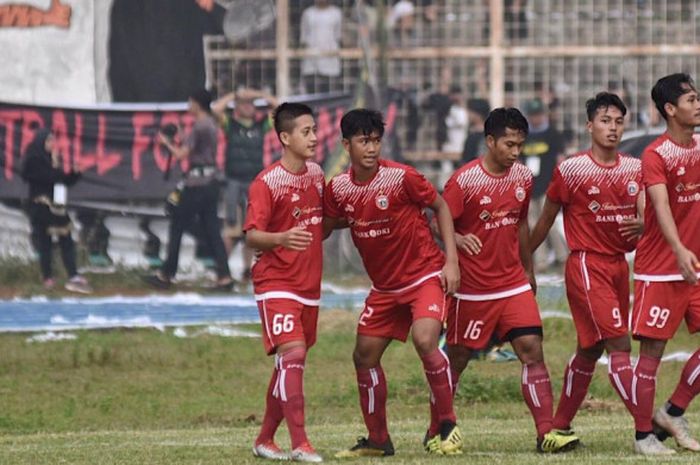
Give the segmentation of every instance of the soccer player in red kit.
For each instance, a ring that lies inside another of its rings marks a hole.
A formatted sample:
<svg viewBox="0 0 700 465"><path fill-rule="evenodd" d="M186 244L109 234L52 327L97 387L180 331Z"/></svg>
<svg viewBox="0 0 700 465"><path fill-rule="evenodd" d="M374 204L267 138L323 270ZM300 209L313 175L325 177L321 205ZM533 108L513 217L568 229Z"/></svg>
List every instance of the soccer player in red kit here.
<svg viewBox="0 0 700 465"><path fill-rule="evenodd" d="M304 425L303 375L307 350L315 343L322 267L322 216L325 181L321 167L309 160L315 155L316 128L311 109L306 105L295 103L283 103L274 112L274 126L283 147L283 158L258 174L250 186L247 216L244 227L247 245L262 252L251 271L263 329L263 343L268 354L275 354L275 366L266 395L266 407L261 430L253 448L254 455L268 459L319 462L323 461L309 443ZM292 443L292 454L285 454L274 442L274 435L282 419L286 420Z"/></svg>
<svg viewBox="0 0 700 465"><path fill-rule="evenodd" d="M509 341L522 363L522 393L535 422L537 433L537 449L541 452L558 452L571 449L579 442L575 434L554 431L552 427L552 396L550 378L544 362L542 346L542 325L534 293L535 289L527 216L532 186L532 172L524 165L517 162L528 133L528 122L516 108L499 108L492 111L486 120L484 130L487 152L482 158L471 161L457 170L447 182L443 195L450 208L455 228L459 253L461 282L448 316L447 351L453 372L454 388L473 351L485 347L494 331L500 339Z"/></svg>
<svg viewBox="0 0 700 465"><path fill-rule="evenodd" d="M700 136L693 131L700 125L700 100L692 79L686 74L673 74L660 79L653 88L651 94L656 107L667 123L667 131L650 144L642 154L642 174L647 198L645 210L645 231L637 247L634 268L635 285L632 324L632 336L640 341L640 357L634 372L634 387L631 397L640 409L643 421L637 425L635 449L638 453L653 455L666 455L676 452L662 445L652 433L652 418L657 370L667 342L673 336L684 319L691 334L700 330L700 286L698 286L700 245ZM690 402L700 391L700 349L693 354L684 367L677 388L666 404L653 414L653 421L659 433L663 430L674 437L680 447L693 451L700 451L700 444L691 437L687 422L683 415Z"/></svg>
<svg viewBox="0 0 700 465"><path fill-rule="evenodd" d="M632 401L633 370L630 360L631 345L628 332L629 310L629 267L624 254L633 250L642 231L643 196L641 192L641 163L639 159L623 155L617 151L624 129L625 105L617 95L603 92L586 102L587 128L591 136L591 148L565 160L555 169L552 180L548 188L542 213L530 236L530 247L533 252L545 239L559 211L563 208L565 233L570 253L566 264L565 283L570 308L577 332L578 340L576 351L566 367L563 386L553 423L555 429L566 431L571 430L571 423L587 393L598 360L606 349L609 357L608 375L612 385L632 415L637 418L637 406Z"/></svg>
<svg viewBox="0 0 700 465"><path fill-rule="evenodd" d="M421 359L439 421L439 445L433 452L441 455L461 453L462 441L452 404L450 372L448 359L438 347L439 339L445 315L445 293L454 292L459 281L459 271L453 228L447 205L434 188L421 174L409 166L380 158L384 123L380 112L364 109L355 109L344 115L341 121L343 143L350 156L351 168L330 180L324 200L324 216L333 224L347 225L373 285L358 321L356 344L353 355L363 416L369 435L360 439L351 449L339 452L335 457L387 456L395 454L388 430L386 416L387 382L380 363L383 353L393 339L405 341L410 330L414 345ZM445 246L444 256L435 242L423 210L430 207L435 212Z"/></svg>

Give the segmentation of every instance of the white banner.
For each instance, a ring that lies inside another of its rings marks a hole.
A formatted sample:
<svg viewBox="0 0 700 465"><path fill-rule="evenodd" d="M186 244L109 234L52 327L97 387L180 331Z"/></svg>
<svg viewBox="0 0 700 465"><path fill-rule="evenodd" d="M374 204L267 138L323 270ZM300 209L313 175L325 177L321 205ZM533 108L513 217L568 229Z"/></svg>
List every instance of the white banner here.
<svg viewBox="0 0 700 465"><path fill-rule="evenodd" d="M95 55L95 20L96 8L101 9L101 1L85 0L0 0L0 88L0 100L27 103L57 104L81 104L97 102Z"/></svg>

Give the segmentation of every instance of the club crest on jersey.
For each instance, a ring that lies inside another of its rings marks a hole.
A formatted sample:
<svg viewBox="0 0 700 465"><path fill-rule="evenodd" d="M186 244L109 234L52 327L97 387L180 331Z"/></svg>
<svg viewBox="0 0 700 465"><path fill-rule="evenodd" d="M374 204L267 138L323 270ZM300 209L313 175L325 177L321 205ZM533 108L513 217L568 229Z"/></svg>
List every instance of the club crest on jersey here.
<svg viewBox="0 0 700 465"><path fill-rule="evenodd" d="M483 210L479 215L479 217L482 221L486 222L491 218L491 214L487 210Z"/></svg>
<svg viewBox="0 0 700 465"><path fill-rule="evenodd" d="M588 195L596 195L600 194L600 189L596 186L591 186L588 191Z"/></svg>
<svg viewBox="0 0 700 465"><path fill-rule="evenodd" d="M381 194L376 197L375 202L376 206L381 210L385 210L388 209L389 205L389 201L388 197L384 194Z"/></svg>
<svg viewBox="0 0 700 465"><path fill-rule="evenodd" d="M347 213L352 213L355 211L354 207L350 204L346 204L344 208L344 211Z"/></svg>
<svg viewBox="0 0 700 465"><path fill-rule="evenodd" d="M300 196L296 193L292 193L291 198L291 202L296 202L300 200Z"/></svg>
<svg viewBox="0 0 700 465"><path fill-rule="evenodd" d="M630 196L634 196L638 194L639 192L639 186L637 182L635 181L629 181L627 185L627 191Z"/></svg>
<svg viewBox="0 0 700 465"><path fill-rule="evenodd" d="M292 216L296 219L298 219L301 215L302 212L300 208L296 207L295 207L292 212Z"/></svg>
<svg viewBox="0 0 700 465"><path fill-rule="evenodd" d="M319 194L319 196L323 196L323 193L324 187L323 183L319 182L317 184L316 182L316 187Z"/></svg>
<svg viewBox="0 0 700 465"><path fill-rule="evenodd" d="M683 184L684 183L680 183L676 186L675 190L679 193L684 191L685 189L685 188Z"/></svg>
<svg viewBox="0 0 700 465"><path fill-rule="evenodd" d="M677 171L677 176L681 176L685 174L686 171L684 166L681 166Z"/></svg>
<svg viewBox="0 0 700 465"><path fill-rule="evenodd" d="M492 199L488 196L483 196L480 201L480 205L485 205L490 204L492 203Z"/></svg>
<svg viewBox="0 0 700 465"><path fill-rule="evenodd" d="M597 201L593 201L589 204L588 208L594 213L596 213L600 210L601 206Z"/></svg>
<svg viewBox="0 0 700 465"><path fill-rule="evenodd" d="M515 190L515 196L517 200L521 202L524 201L524 200L526 196L525 190L522 186L518 186Z"/></svg>

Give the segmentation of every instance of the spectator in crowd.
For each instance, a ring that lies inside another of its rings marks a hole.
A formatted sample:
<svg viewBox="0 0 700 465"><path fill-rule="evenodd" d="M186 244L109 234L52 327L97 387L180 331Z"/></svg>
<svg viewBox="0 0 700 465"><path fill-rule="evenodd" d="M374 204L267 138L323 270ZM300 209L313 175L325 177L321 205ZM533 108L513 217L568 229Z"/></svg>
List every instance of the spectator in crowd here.
<svg viewBox="0 0 700 465"><path fill-rule="evenodd" d="M325 55L339 50L342 31L342 11L336 6L330 4L329 0L316 0L314 4L303 11L301 19L300 41L314 56L306 57L302 62L302 72L306 92L329 92L337 89L341 72L341 62L339 56Z"/></svg>
<svg viewBox="0 0 700 465"><path fill-rule="evenodd" d="M520 43L522 39L526 39L528 36L528 26L526 8L527 4L527 0L505 0L504 7L504 19L506 26L507 35L509 39L521 39L514 42Z"/></svg>
<svg viewBox="0 0 700 465"><path fill-rule="evenodd" d="M446 140L443 144L442 149L443 152L457 152L461 153L463 149L468 125L468 118L467 109L464 105L464 100L462 94L462 90L460 86L453 84L449 90L449 97L451 104L449 108L448 113L445 119L446 133Z"/></svg>
<svg viewBox="0 0 700 465"><path fill-rule="evenodd" d="M237 242L243 240L242 226L245 222L250 184L264 167L263 158L264 135L274 126L270 114L258 119L254 99L264 99L273 110L279 103L276 98L264 92L253 89L243 89L228 94L214 102L212 106L213 113L220 121L226 135L227 142L225 163L226 189L224 195L225 217L224 242L228 256ZM244 245L244 259L243 280L249 280L252 257L252 250ZM232 101L236 104L231 114L227 113L228 104Z"/></svg>
<svg viewBox="0 0 700 465"><path fill-rule="evenodd" d="M469 121L468 134L463 146L462 157L462 165L486 153L486 145L484 135L484 123L490 111L490 106L488 100L476 98L468 100L467 107Z"/></svg>
<svg viewBox="0 0 700 465"><path fill-rule="evenodd" d="M74 169L66 174L62 168L62 162L54 136L49 130L40 129L26 150L20 176L29 184L29 200L28 211L31 227L31 238L38 254L44 286L47 290L54 289L55 281L52 269L52 259L53 237L56 236L61 250L61 257L69 279L64 286L66 290L85 294L93 292L86 279L77 273L75 244L71 236L72 222L65 209L66 195L66 187L75 183L80 177L80 173Z"/></svg>
<svg viewBox="0 0 700 465"><path fill-rule="evenodd" d="M557 163L563 159L565 146L562 135L549 121L548 110L540 98L527 101L524 108L530 127L530 131L522 151L523 161L533 174L533 191L529 211L529 221L532 228L534 226L541 213L545 198L545 193ZM562 234L559 228L551 228L547 239L534 255L534 265L536 271L544 271L550 266L550 252L554 252L554 264L563 264L568 255L568 251Z"/></svg>
<svg viewBox="0 0 700 465"><path fill-rule="evenodd" d="M188 160L189 168L184 179L184 186L177 205L173 210L169 227L169 236L166 261L156 274L144 277L145 282L155 287L166 289L172 285L171 281L177 271L181 241L184 230L196 220L200 221L216 264L217 279L216 290L230 290L233 285L233 280L230 275L227 256L220 232L220 225L217 211L219 196L219 184L215 162L218 134L217 125L211 113L211 95L205 88L192 93L188 100L189 111L194 118L194 124L190 133L185 139L184 144L180 146L163 133L159 134L160 141L173 155L176 160Z"/></svg>

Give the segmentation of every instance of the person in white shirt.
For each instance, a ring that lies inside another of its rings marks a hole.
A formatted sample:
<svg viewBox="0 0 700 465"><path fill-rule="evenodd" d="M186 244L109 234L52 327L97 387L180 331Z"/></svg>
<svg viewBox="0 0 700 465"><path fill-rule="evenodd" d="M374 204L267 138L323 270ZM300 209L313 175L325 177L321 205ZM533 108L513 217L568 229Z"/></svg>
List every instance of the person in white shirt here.
<svg viewBox="0 0 700 465"><path fill-rule="evenodd" d="M301 18L300 41L314 56L306 57L302 62L302 73L306 92L328 92L336 89L338 78L341 74L341 65L340 58L336 55L328 55L328 52L337 51L340 47L340 43L342 28L342 13L340 8L330 4L328 0L316 0L314 5L304 10Z"/></svg>

